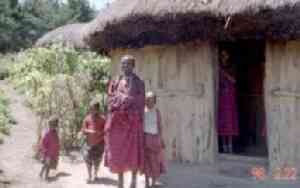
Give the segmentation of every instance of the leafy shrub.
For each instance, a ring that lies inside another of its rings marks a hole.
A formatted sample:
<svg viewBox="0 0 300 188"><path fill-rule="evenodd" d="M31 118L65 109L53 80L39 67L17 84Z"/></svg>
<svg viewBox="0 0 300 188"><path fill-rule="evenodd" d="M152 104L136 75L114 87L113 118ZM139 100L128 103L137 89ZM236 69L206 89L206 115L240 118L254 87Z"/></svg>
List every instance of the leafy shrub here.
<svg viewBox="0 0 300 188"><path fill-rule="evenodd" d="M14 56L10 55L5 56L0 54L0 80L4 80L4 79L8 78L9 74L9 63L13 60L10 58L14 58L12 57Z"/></svg>
<svg viewBox="0 0 300 188"><path fill-rule="evenodd" d="M100 56L95 53L89 52L81 52L71 48L65 48L57 45L49 48L34 48L18 53L13 60L10 70L10 79L15 86L27 96L28 103L40 118L40 129L39 134L48 117L54 114L59 116L60 120L61 136L63 145L66 149L76 147L78 143L77 134L81 127L82 120L87 112L87 108L90 101L97 97L102 106L102 110L106 109L104 104L110 62L108 58Z"/></svg>
<svg viewBox="0 0 300 188"><path fill-rule="evenodd" d="M9 135L10 126L11 120L8 108L9 103L8 98L7 98L2 90L0 90L0 133L2 134Z"/></svg>

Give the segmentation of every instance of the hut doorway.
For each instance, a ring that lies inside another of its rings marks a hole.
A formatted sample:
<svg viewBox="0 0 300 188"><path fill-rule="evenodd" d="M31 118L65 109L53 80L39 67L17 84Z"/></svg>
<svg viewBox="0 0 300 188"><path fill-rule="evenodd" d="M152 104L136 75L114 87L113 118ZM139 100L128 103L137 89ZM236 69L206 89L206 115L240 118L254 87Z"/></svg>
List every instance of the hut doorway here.
<svg viewBox="0 0 300 188"><path fill-rule="evenodd" d="M239 41L237 42L232 42L220 43L219 48L219 67L218 112L218 124L219 152L246 156L267 157L267 149L265 121L264 92L263 85L264 81L265 57L265 41Z"/></svg>

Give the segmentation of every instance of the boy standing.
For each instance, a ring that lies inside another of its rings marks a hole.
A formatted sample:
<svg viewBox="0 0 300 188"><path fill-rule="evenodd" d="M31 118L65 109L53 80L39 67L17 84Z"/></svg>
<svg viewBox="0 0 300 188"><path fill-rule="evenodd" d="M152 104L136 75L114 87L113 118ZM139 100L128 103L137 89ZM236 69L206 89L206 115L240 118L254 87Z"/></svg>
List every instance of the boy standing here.
<svg viewBox="0 0 300 188"><path fill-rule="evenodd" d="M83 147L83 156L87 167L88 175L87 183L91 183L92 181L97 179L97 175L101 161L104 150L104 130L105 120L104 116L100 114L100 106L99 102L92 102L90 105L90 109L89 113L84 120L83 125L81 132L86 136L86 141ZM92 168L94 168L94 180L92 177Z"/></svg>

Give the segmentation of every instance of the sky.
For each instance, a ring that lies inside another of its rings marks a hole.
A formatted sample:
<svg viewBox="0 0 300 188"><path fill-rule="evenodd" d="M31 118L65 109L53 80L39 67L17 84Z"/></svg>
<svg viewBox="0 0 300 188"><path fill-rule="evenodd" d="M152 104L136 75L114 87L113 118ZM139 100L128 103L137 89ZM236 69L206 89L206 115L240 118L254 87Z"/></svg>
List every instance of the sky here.
<svg viewBox="0 0 300 188"><path fill-rule="evenodd" d="M115 0L89 0L92 6L93 6L97 9L99 10L100 9L104 7L105 7L106 4L109 3L113 2Z"/></svg>

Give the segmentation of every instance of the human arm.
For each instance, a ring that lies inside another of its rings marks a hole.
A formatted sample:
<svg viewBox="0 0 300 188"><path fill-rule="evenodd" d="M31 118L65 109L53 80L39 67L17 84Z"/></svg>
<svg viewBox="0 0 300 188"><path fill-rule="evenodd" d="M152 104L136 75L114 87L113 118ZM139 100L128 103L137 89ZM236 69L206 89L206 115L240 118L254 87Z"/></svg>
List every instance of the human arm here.
<svg viewBox="0 0 300 188"><path fill-rule="evenodd" d="M86 134L92 134L96 133L96 131L91 129L85 129L82 131Z"/></svg>
<svg viewBox="0 0 300 188"><path fill-rule="evenodd" d="M156 111L157 112L157 116L158 130L161 141L162 146L163 150L165 148L165 144L163 138L162 122L161 114L158 108Z"/></svg>
<svg viewBox="0 0 300 188"><path fill-rule="evenodd" d="M89 129L89 122L88 118L85 118L83 122L82 129L81 128L81 133L85 135L89 134L93 134L97 132L96 131L91 129Z"/></svg>
<svg viewBox="0 0 300 188"><path fill-rule="evenodd" d="M131 80L127 81L128 87L122 85L119 87L123 88L118 91L114 89L120 86L116 86L121 83L120 82L113 84L111 91L112 91L108 101L108 105L111 112L117 110L122 110L127 111L125 110L132 109L137 110L141 113L143 114L144 108L145 93L145 89L144 82L134 75Z"/></svg>
<svg viewBox="0 0 300 188"><path fill-rule="evenodd" d="M236 79L228 72L226 70L222 70L223 75L230 81L234 83L236 83Z"/></svg>
<svg viewBox="0 0 300 188"><path fill-rule="evenodd" d="M109 83L108 90L108 108L109 112L115 111L121 109L122 105L124 109L124 103L127 102L128 104L128 101L125 101L131 99L126 95L128 95L126 91L123 93L117 91L118 86L120 82L120 78L117 80L112 81Z"/></svg>
<svg viewBox="0 0 300 188"><path fill-rule="evenodd" d="M139 87L140 89L138 93L138 98L137 96L138 101L137 99L139 113L141 114L141 118L143 119L144 117L145 101L145 85L143 81L140 82L140 87Z"/></svg>
<svg viewBox="0 0 300 188"><path fill-rule="evenodd" d="M49 151L50 137L49 132L47 131L42 138L41 142L40 143L40 149L39 147L40 151L40 154L45 157L49 155Z"/></svg>

